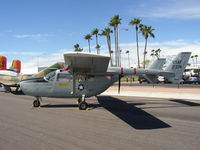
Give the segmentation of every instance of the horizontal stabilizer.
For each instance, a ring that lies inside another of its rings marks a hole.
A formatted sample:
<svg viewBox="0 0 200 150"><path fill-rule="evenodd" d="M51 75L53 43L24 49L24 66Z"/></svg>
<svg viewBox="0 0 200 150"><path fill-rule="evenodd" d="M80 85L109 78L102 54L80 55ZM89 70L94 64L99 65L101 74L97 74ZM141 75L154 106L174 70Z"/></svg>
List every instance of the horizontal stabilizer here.
<svg viewBox="0 0 200 150"><path fill-rule="evenodd" d="M147 75L143 74L142 77L146 79L149 83L158 83L159 82L158 77L157 75L152 75L148 74L150 75L146 74Z"/></svg>

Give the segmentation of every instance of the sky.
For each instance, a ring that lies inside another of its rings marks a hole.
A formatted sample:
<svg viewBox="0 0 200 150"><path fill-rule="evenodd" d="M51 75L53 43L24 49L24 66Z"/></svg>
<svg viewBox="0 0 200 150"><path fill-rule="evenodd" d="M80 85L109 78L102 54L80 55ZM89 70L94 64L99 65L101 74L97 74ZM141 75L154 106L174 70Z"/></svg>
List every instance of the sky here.
<svg viewBox="0 0 200 150"><path fill-rule="evenodd" d="M37 72L37 66L47 66L59 61L63 61L63 52L71 52L75 49L73 46L77 43L83 48L83 52L88 52L88 44L84 37L86 34L90 33L94 28L98 28L100 31L108 26L109 21L113 16L118 14L122 20L119 26L119 38L120 48L122 51L122 65L127 66L128 64L126 51L130 50L130 60L132 65L137 62L136 51L135 27L128 25L133 18L140 18L142 24L151 25L154 29L155 38L148 38L147 54L147 58L151 60L150 53L151 50L160 48L162 57L171 57L182 51L191 51L193 55L200 55L200 0L194 0L124 0L27 0L0 0L0 56L6 56L8 60L8 68L14 58L22 61L22 72L27 74ZM101 47L101 54L108 55L107 43L105 37L99 37L99 43ZM141 58L144 48L144 38L139 34L139 47ZM92 53L96 53L95 46L95 37L92 37L91 45L92 47ZM114 35L111 35L112 44L112 48L114 51ZM198 58L198 63L200 63L200 58ZM189 63L194 63L191 59Z"/></svg>

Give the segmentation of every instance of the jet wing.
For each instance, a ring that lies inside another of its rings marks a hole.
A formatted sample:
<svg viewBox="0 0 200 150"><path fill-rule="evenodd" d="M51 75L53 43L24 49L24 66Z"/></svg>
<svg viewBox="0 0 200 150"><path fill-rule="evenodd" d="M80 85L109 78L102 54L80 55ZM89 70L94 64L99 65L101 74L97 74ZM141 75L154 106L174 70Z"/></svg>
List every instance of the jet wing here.
<svg viewBox="0 0 200 150"><path fill-rule="evenodd" d="M65 53L64 56L65 64L75 73L83 73L94 74L105 73L107 70L110 58L110 57L99 55L85 53L81 53L76 52L72 53Z"/></svg>

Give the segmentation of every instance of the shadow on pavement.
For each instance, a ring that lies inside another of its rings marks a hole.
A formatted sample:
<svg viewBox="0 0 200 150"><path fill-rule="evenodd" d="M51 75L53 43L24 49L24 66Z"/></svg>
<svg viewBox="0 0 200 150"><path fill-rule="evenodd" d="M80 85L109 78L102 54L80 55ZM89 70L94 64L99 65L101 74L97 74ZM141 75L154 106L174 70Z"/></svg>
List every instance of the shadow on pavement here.
<svg viewBox="0 0 200 150"><path fill-rule="evenodd" d="M150 114L141 109L142 108L138 108L135 106L141 105L145 105L145 103L128 103L120 99L109 96L98 96L97 99L99 103L100 104L89 104L89 107L93 109L101 107L105 108L107 110L113 114L117 117L125 122L133 128L142 130L147 129L145 130L154 129L167 128L171 127L171 126L161 120ZM63 108L78 107L78 105L74 104L45 104L47 105L43 105L40 107L47 108Z"/></svg>
<svg viewBox="0 0 200 150"><path fill-rule="evenodd" d="M146 112L141 109L136 107L136 105L143 105L142 103L140 104L126 103L126 102L116 98L108 96L98 96L97 99L100 105L113 114L125 122L132 127L136 129L154 129L167 128L171 127L171 126L157 118L150 114Z"/></svg>
<svg viewBox="0 0 200 150"><path fill-rule="evenodd" d="M200 104L198 103L191 102L183 100L176 99L178 100L174 99L176 100L170 100L170 101L182 104L190 106L200 106Z"/></svg>
<svg viewBox="0 0 200 150"><path fill-rule="evenodd" d="M78 106L75 104L66 104L68 105L64 104L52 104L54 105L50 104L45 104L47 105L42 105L39 107L48 108L62 108L75 107L77 108Z"/></svg>
<svg viewBox="0 0 200 150"><path fill-rule="evenodd" d="M12 94L17 95L26 95L22 92L24 91L11 91Z"/></svg>

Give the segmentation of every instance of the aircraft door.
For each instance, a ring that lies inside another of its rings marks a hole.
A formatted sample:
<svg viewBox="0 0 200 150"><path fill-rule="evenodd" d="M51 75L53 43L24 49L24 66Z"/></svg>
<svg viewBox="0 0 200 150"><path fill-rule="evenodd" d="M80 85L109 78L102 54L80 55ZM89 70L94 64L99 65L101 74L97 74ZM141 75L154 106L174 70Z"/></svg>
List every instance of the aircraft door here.
<svg viewBox="0 0 200 150"><path fill-rule="evenodd" d="M86 75L79 74L75 74L77 75L74 75L73 82L73 89L74 95L79 96L87 94L85 93L86 91L86 84L85 83L86 79Z"/></svg>
<svg viewBox="0 0 200 150"><path fill-rule="evenodd" d="M58 73L54 84L54 93L55 93L62 97L72 97L73 93L73 76L71 74L67 73Z"/></svg>

